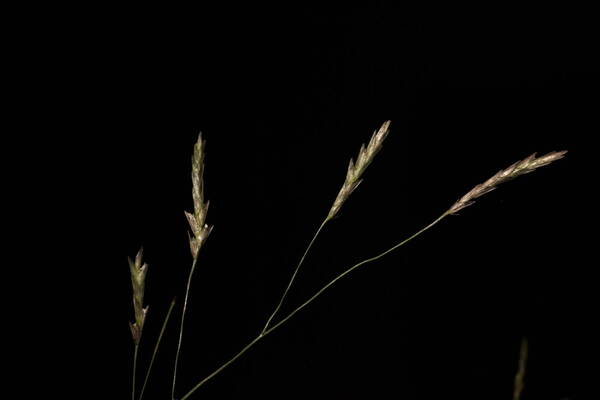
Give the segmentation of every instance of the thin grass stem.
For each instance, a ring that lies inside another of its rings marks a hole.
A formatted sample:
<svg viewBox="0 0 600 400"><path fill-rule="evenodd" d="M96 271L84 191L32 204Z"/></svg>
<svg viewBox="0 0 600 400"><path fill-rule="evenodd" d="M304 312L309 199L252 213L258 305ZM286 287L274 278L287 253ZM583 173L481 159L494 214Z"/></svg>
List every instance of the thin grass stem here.
<svg viewBox="0 0 600 400"><path fill-rule="evenodd" d="M173 377L172 386L172 400L175 400L175 389L176 385L177 369L182 340L184 324L187 305L192 278L196 265L197 260L198 258L196 253L196 257L194 257L191 269L188 277L183 307L180 326L179 336L177 350L175 360Z"/></svg>
<svg viewBox="0 0 600 400"><path fill-rule="evenodd" d="M185 400L194 393L194 392L208 381L218 374L237 359L258 342L258 341L264 337L264 335L259 335L249 343L240 351L234 356L201 381L191 390L187 394L183 396L180 400Z"/></svg>
<svg viewBox="0 0 600 400"><path fill-rule="evenodd" d="M266 336L281 326L297 313L313 301L335 283L342 278L361 266L379 259L412 240L426 231L435 225L449 214L446 212L434 221L408 238L374 257L361 261L336 277L322 288L314 295L287 315L287 316L255 338L240 351L230 359L223 364L209 375L203 379L179 400L186 400L197 390L207 382L213 378L257 343Z"/></svg>
<svg viewBox="0 0 600 400"><path fill-rule="evenodd" d="M173 299L170 306L164 321L156 344L153 353L143 384L138 400L142 399L146 386L150 375L153 364L165 330L171 314L173 309L175 305L175 299Z"/></svg>
<svg viewBox="0 0 600 400"><path fill-rule="evenodd" d="M137 343L135 346L133 361L132 383L132 400L135 400L135 388L136 378L137 358L139 345Z"/></svg>
<svg viewBox="0 0 600 400"><path fill-rule="evenodd" d="M374 257L361 261L339 275L323 287L318 292L276 324L264 333L265 335L271 332L284 323L294 315L317 298L319 296L340 279L349 274L356 269L361 266L379 259L412 240L432 227L444 218L447 214L445 213L427 226L406 239L387 250Z"/></svg>
<svg viewBox="0 0 600 400"><path fill-rule="evenodd" d="M266 323L261 332L262 336L268 328L272 320L280 309L289 291L292 286L296 276L297 276L298 272L313 244L319 235L321 231L330 218L326 218L321 224L316 232L312 238L309 244L299 262L280 300L278 304Z"/></svg>

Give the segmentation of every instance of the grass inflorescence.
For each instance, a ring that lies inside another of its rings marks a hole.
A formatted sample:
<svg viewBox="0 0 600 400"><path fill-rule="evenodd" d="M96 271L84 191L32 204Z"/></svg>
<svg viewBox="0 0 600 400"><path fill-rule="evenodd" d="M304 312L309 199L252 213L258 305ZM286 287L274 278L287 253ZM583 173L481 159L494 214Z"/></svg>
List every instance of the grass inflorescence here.
<svg viewBox="0 0 600 400"><path fill-rule="evenodd" d="M483 183L477 185L458 200L435 220L417 232L388 249L374 256L357 263L340 274L300 305L277 321L275 320L309 251L322 229L337 216L341 208L361 183L366 170L380 151L390 130L390 121L386 121L373 134L367 145L362 145L356 158L350 160L344 182L328 212L304 252L292 274L273 312L270 313L262 330L244 347L226 362L202 379L178 400L186 400L198 389L217 375L265 337L284 324L292 317L341 279L356 269L379 259L412 240L434 226L447 216L456 214L474 203L477 199L495 189L501 184L545 166L564 157L566 151L552 152L539 157L533 154L501 170ZM173 372L171 398L175 400L177 371L184 329L184 324L193 275L196 267L200 251L212 231L213 226L206 223L209 201L205 200L204 175L204 166L206 142L200 133L193 149L192 162L192 188L193 212L184 212L190 228L189 241L192 262L187 282L179 329L179 338L176 351ZM137 354L148 308L143 305L147 266L142 260L141 248L134 260L129 260L133 292L133 300L135 319L130 325L135 347L133 373L132 400L135 400L135 389ZM519 399L523 388L525 361L527 354L527 344L524 340L521 350L519 368L515 381L514 399ZM173 302L166 317L153 354L140 397L142 397L155 356L168 320L175 303Z"/></svg>

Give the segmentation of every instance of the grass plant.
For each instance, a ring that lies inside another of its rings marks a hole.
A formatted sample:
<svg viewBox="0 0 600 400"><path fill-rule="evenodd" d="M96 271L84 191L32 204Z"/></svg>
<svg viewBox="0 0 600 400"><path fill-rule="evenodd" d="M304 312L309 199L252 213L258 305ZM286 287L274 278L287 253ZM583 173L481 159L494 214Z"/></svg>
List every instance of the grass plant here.
<svg viewBox="0 0 600 400"><path fill-rule="evenodd" d="M228 360L207 376L201 379L189 390L177 400L188 400L196 391L230 365L265 337L280 327L341 279L360 267L376 261L424 233L448 216L454 215L471 205L480 197L506 182L545 166L564 157L567 151L551 152L539 157L533 154L501 170L482 183L477 185L454 203L436 219L415 233L387 249L350 267L326 284L300 305L286 315L276 319L300 269L307 255L323 228L334 219L343 205L362 182L365 171L382 148L385 139L390 131L390 121L386 121L373 134L367 145L362 145L356 158L350 160L344 182L326 216L316 231L295 268L276 306L267 319L261 331L245 346ZM188 277L182 309L173 373L171 394L172 400L176 400L176 389L177 373L182 343L187 306L191 290L192 280L200 251L214 227L206 223L209 204L205 199L203 175L206 143L200 134L194 146L192 161L192 195L194 207L193 212L184 212L190 227L189 240L192 262ZM138 351L148 307L143 307L145 281L147 266L142 260L142 249L134 259L129 261L133 292L133 299L135 322L130 324L134 345L132 400L136 400L136 392L135 388ZM514 400L520 399L524 383L525 365L527 354L527 343L524 339L521 347L520 360L514 386ZM173 301L166 316L138 399L143 396L159 345L175 303Z"/></svg>

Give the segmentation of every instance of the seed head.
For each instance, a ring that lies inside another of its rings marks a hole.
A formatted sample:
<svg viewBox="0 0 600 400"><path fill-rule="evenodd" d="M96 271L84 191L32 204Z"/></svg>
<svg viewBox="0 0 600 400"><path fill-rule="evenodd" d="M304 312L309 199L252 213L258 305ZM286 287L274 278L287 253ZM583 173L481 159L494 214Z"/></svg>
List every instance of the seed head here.
<svg viewBox="0 0 600 400"><path fill-rule="evenodd" d="M567 151L560 151L558 152L551 152L543 156L537 158L535 153L524 159L513 164L507 168L500 171L483 183L476 186L456 202L447 212L447 214L454 214L474 203L477 198L495 189L498 185L511 180L519 176L532 172L538 168L549 164L559 159L563 158Z"/></svg>
<svg viewBox="0 0 600 400"><path fill-rule="evenodd" d="M388 134L391 121L388 120L382 124L379 130L374 132L367 146L363 144L360 149L355 163L353 159L350 160L344 184L340 190L330 210L327 219L333 218L354 190L359 186L362 181L361 177L368 166L373 160L376 154L381 150L384 140Z"/></svg>
<svg viewBox="0 0 600 400"><path fill-rule="evenodd" d="M206 143L202 138L201 132L194 147L192 159L192 194L194 206L194 213L184 212L192 232L188 234L190 243L190 249L193 257L196 258L200 249L212 230L213 226L209 226L205 222L209 205L209 201L204 202L204 184L203 180L205 149Z"/></svg>

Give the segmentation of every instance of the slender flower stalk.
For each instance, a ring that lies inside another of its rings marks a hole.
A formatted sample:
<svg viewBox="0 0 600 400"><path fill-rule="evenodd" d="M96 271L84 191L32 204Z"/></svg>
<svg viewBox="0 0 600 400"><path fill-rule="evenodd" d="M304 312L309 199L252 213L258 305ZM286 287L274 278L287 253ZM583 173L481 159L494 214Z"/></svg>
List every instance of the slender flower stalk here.
<svg viewBox="0 0 600 400"><path fill-rule="evenodd" d="M313 236L309 244L305 250L290 279L287 286L274 311L272 312L262 330L260 336L264 335L268 328L271 322L276 315L280 309L288 293L291 288L296 277L306 257L320 233L326 224L330 219L325 219L321 224L316 232Z"/></svg>
<svg viewBox="0 0 600 400"><path fill-rule="evenodd" d="M194 213L184 212L191 229L191 234L188 234L189 237L190 249L193 259L191 268L188 277L181 319L178 344L176 353L173 376L172 389L172 400L175 400L175 392L178 362L181 348L185 317L191 284L193 275L197 262L199 252L214 227L210 226L205 223L209 205L209 201L204 202L204 184L203 180L205 149L206 143L202 138L201 132L194 147L192 159L192 194L194 206Z"/></svg>
<svg viewBox="0 0 600 400"><path fill-rule="evenodd" d="M198 389L217 375L241 356L266 336L284 324L297 313L312 302L340 279L362 266L375 261L381 258L419 236L437 224L447 216L451 215L473 203L474 199L494 189L498 185L516 177L531 172L540 167L548 164L563 157L566 151L550 153L542 157L535 158L535 154L512 165L508 168L499 172L483 184L477 186L459 200L448 210L431 223L411 236L379 254L356 264L340 274L319 290L311 297L270 328L266 327L258 336L251 341L235 355L198 383L180 399L186 400ZM523 360L527 350L525 344L521 350L521 359ZM340 209L338 206L333 215ZM518 374L516 382L520 379Z"/></svg>
<svg viewBox="0 0 600 400"><path fill-rule="evenodd" d="M388 134L391 121L388 120L382 124L379 130L374 132L367 146L362 144L355 164L351 158L344 183L337 196L327 216L322 222L305 250L290 279L286 288L275 309L271 314L261 332L261 336L265 333L273 319L280 309L306 257L323 228L330 220L334 218L343 204L362 181L362 175L377 153L381 150L384 140Z"/></svg>
<svg viewBox="0 0 600 400"><path fill-rule="evenodd" d="M130 323L130 327L135 347L134 351L132 381L132 400L135 400L135 386L136 380L137 358L138 350L147 313L148 307L144 308L143 305L145 284L145 280L147 271L147 264L143 263L142 259L143 255L143 249L140 248L134 260L130 258L128 259L132 284L133 294L133 302L135 318L135 322Z"/></svg>
<svg viewBox="0 0 600 400"><path fill-rule="evenodd" d="M133 360L132 379L132 391L131 400L135 400L136 381L137 363L137 357L139 348L139 344L135 344Z"/></svg>
<svg viewBox="0 0 600 400"><path fill-rule="evenodd" d="M148 382L149 378L155 359L159 347L165 330L171 314L173 309L175 305L175 299L173 299L171 303L164 321L158 338L153 353L146 375L144 381L138 400L142 400L143 395Z"/></svg>
<svg viewBox="0 0 600 400"><path fill-rule="evenodd" d="M327 284L301 305L296 308L280 321L256 337L234 356L198 383L187 393L179 400L186 400L197 390L206 383L217 375L236 360L247 351L251 348L263 338L284 324L297 313L313 301L339 280L361 266L377 260L381 258L417 237L432 227L443 219L448 214L444 214L427 226L401 242L381 253L375 256L360 262L340 274Z"/></svg>

